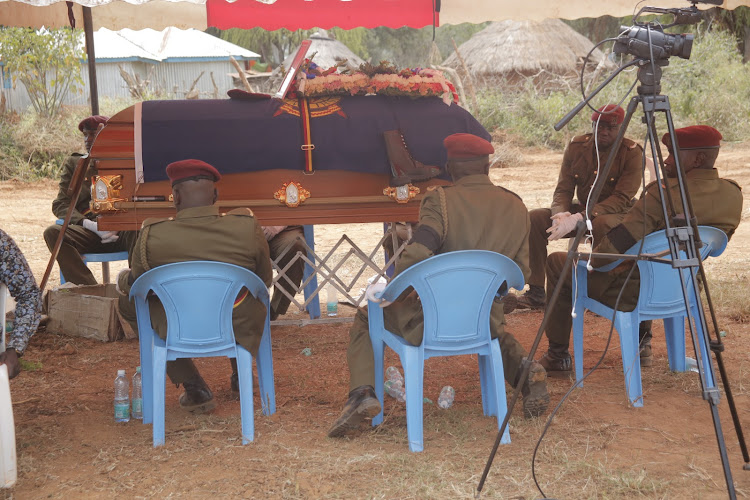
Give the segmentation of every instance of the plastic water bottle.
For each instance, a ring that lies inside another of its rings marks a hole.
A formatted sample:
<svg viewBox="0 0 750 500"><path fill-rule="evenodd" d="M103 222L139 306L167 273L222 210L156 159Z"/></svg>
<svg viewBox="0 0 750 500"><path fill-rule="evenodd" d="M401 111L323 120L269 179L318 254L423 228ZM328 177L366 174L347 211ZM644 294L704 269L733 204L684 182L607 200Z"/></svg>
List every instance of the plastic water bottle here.
<svg viewBox="0 0 750 500"><path fill-rule="evenodd" d="M125 370L118 370L114 384L115 388L114 405L114 414L115 422L128 422L130 419L129 384L125 374Z"/></svg>
<svg viewBox="0 0 750 500"><path fill-rule="evenodd" d="M138 366L132 380L132 388L131 416L135 419L143 419L143 408L142 385L141 367Z"/></svg>
<svg viewBox="0 0 750 500"><path fill-rule="evenodd" d="M452 406L455 396L455 390L450 386L446 386L442 388L442 389L438 398L438 406L443 409L446 409Z"/></svg>
<svg viewBox="0 0 750 500"><path fill-rule="evenodd" d="M385 375L387 380L398 381L403 385L404 379L398 368L394 367L395 366L391 366L386 369Z"/></svg>
<svg viewBox="0 0 750 500"><path fill-rule="evenodd" d="M399 401L404 402L405 400L405 389L402 381L396 380L387 380L384 384L384 388L386 393Z"/></svg>
<svg viewBox="0 0 750 500"><path fill-rule="evenodd" d="M338 291L332 283L328 283L326 290L326 304L327 316L332 317L337 316L338 296Z"/></svg>

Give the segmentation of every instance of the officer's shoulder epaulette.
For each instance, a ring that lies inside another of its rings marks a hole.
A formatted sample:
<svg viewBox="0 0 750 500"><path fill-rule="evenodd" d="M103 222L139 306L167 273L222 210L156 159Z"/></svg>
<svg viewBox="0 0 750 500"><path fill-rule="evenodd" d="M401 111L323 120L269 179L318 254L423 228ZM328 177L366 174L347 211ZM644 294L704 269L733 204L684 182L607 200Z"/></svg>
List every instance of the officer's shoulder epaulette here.
<svg viewBox="0 0 750 500"><path fill-rule="evenodd" d="M622 142L622 146L628 149L629 151L635 148L640 145L639 144L632 140L627 138L623 138Z"/></svg>
<svg viewBox="0 0 750 500"><path fill-rule="evenodd" d="M570 143L572 144L579 143L583 143L587 142L590 138L592 134L588 133L590 134L579 135L581 136L576 136L572 138Z"/></svg>
<svg viewBox="0 0 750 500"><path fill-rule="evenodd" d="M741 192L742 188L737 181L727 178L722 179L725 180L731 183L737 187Z"/></svg>
<svg viewBox="0 0 750 500"><path fill-rule="evenodd" d="M149 218L144 220L142 224L141 229L162 222L174 220L174 219L175 218L172 217L168 218Z"/></svg>
<svg viewBox="0 0 750 500"><path fill-rule="evenodd" d="M252 217L255 215L254 214L251 209L250 209L246 207L240 207L227 212L227 215L232 215L241 216Z"/></svg>
<svg viewBox="0 0 750 500"><path fill-rule="evenodd" d="M522 198L516 193L508 189L501 186L495 186L502 190L514 196L519 199L522 203L523 202Z"/></svg>

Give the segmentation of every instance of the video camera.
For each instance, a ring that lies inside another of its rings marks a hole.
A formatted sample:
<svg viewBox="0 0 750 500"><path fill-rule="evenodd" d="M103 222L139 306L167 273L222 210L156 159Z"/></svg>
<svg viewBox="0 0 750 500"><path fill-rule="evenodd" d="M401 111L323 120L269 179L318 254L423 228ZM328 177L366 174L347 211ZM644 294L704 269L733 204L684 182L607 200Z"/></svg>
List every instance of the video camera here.
<svg viewBox="0 0 750 500"><path fill-rule="evenodd" d="M704 3L718 6L723 4L723 0L691 0L692 6L687 8L670 8L644 7L634 16L633 27L622 27L622 33L617 37L612 51L617 54L630 54L637 58L651 60L655 63L665 67L668 63L668 58L673 55L685 59L689 59L694 38L692 34L675 34L665 33L664 29L677 25L688 25L698 23L702 18L702 12L696 8L696 3ZM673 22L665 25L660 23L648 22L638 22L638 17L647 13L656 14L665 14L673 16Z"/></svg>

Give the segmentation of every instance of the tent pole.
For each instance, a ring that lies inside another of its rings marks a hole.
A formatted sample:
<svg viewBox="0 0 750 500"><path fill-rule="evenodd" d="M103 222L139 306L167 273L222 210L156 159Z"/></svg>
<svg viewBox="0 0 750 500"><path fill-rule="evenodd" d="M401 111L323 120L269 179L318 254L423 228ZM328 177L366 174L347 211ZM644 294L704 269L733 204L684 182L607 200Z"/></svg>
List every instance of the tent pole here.
<svg viewBox="0 0 750 500"><path fill-rule="evenodd" d="M85 39L88 67L90 92L91 110L91 115L99 115L99 110L98 91L96 73L95 60L95 56L92 15L90 7L83 6L83 15Z"/></svg>

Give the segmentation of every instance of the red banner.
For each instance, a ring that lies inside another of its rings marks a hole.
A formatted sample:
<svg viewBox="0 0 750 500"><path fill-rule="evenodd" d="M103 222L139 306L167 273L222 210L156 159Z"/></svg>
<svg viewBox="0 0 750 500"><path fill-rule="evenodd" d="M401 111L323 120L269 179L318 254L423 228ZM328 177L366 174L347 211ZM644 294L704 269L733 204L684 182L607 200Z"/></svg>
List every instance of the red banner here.
<svg viewBox="0 0 750 500"><path fill-rule="evenodd" d="M278 0L270 5L254 0L240 0L230 3L225 0L207 0L206 4L208 25L220 29L261 27L267 30L286 28L290 30L318 28L328 29L335 26L344 29L359 27L372 28L380 26L395 28L406 26L419 28L433 24L433 12L435 25L439 25L438 13L434 13L433 0Z"/></svg>

